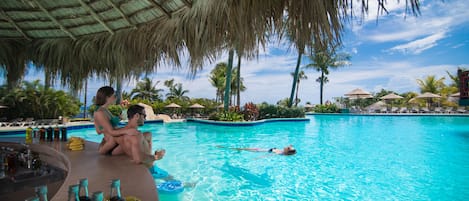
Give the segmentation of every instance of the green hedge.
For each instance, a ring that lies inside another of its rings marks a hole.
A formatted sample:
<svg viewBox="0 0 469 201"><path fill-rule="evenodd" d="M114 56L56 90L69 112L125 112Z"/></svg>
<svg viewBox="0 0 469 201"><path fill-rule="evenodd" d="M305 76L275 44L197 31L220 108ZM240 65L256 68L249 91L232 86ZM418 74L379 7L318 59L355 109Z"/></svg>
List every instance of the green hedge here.
<svg viewBox="0 0 469 201"><path fill-rule="evenodd" d="M259 119L281 118L300 118L305 117L305 112L303 108L290 108L279 106L267 104L261 104L259 107Z"/></svg>

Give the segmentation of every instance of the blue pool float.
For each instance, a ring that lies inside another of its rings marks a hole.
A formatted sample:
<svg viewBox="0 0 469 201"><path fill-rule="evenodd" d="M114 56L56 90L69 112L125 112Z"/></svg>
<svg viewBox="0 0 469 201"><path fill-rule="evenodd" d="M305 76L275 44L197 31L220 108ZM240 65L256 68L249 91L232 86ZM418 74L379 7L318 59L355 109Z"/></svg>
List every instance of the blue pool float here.
<svg viewBox="0 0 469 201"><path fill-rule="evenodd" d="M158 184L157 187L158 191L162 193L173 194L179 193L184 191L184 186L182 182L177 180L171 180Z"/></svg>
<svg viewBox="0 0 469 201"><path fill-rule="evenodd" d="M152 175L154 179L159 179L163 178L168 177L169 173L168 172L164 170L159 168L156 165L154 166L150 168L149 167L150 172Z"/></svg>

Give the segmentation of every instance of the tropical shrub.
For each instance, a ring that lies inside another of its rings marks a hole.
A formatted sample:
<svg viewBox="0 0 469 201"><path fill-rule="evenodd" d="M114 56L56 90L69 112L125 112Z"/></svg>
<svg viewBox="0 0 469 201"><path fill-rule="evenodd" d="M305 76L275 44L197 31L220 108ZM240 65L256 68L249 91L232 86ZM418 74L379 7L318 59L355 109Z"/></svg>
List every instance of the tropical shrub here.
<svg viewBox="0 0 469 201"><path fill-rule="evenodd" d="M220 121L244 121L244 115L233 111L228 111L226 112L216 112L211 114L210 113L209 120Z"/></svg>
<svg viewBox="0 0 469 201"><path fill-rule="evenodd" d="M259 106L259 119L280 118L300 118L305 116L305 111L301 108L290 108L279 106L272 105L264 103Z"/></svg>
<svg viewBox="0 0 469 201"><path fill-rule="evenodd" d="M0 92L0 103L9 107L3 110L3 115L11 119L21 117L23 118L28 117L32 117L36 119L46 119L57 118L60 116L68 117L73 116L79 113L81 103L74 97L61 90L55 90L52 88L47 88L42 85L39 80L31 82L24 81L19 87L12 89L7 89L7 86L2 86Z"/></svg>
<svg viewBox="0 0 469 201"><path fill-rule="evenodd" d="M257 119L259 115L259 111L257 107L254 103L250 102L251 103L246 103L244 106L243 115L244 113L244 120L249 121L253 121L257 120Z"/></svg>
<svg viewBox="0 0 469 201"><path fill-rule="evenodd" d="M327 105L317 105L313 108L313 112L318 113L339 113L340 109L334 104L331 104Z"/></svg>

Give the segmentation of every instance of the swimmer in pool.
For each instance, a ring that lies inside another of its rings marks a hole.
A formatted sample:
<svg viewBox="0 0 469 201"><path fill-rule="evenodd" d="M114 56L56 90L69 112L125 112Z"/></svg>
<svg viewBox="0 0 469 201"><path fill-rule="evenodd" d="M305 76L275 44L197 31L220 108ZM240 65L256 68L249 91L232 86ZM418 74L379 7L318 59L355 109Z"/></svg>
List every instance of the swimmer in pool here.
<svg viewBox="0 0 469 201"><path fill-rule="evenodd" d="M268 149L258 148L244 148L226 147L218 145L217 147L220 148L232 149L233 150L242 151L259 152L263 152L274 153L280 155L292 155L296 154L296 149L291 145L288 146L283 148L283 149L272 148Z"/></svg>

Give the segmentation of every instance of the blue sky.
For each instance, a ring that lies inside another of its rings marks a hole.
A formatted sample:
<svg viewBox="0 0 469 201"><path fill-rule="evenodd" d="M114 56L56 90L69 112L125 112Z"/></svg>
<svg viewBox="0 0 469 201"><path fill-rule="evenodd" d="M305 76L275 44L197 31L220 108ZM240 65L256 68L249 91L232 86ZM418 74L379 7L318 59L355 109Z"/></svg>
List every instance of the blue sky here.
<svg viewBox="0 0 469 201"><path fill-rule="evenodd" d="M356 88L361 88L370 92L377 92L383 89L390 90L400 93L412 91L418 92L418 87L416 79L421 79L429 75L434 75L438 78L446 76L446 83L451 82L445 71L455 73L458 66L469 69L469 5L464 0L428 1L421 1L421 15L417 17L410 15L405 16L404 11L405 1L390 0L387 5L390 14L378 16L380 21L376 22L376 5L373 5L374 1L370 1L370 13L362 20L352 20L346 27L343 37L343 51L351 55L350 65L330 71L329 80L324 89L324 100L330 100L334 97L339 97ZM281 99L289 97L292 83L292 77L289 73L294 71L297 56L297 52L283 41L274 41L261 50L258 58L251 60L242 60L241 75L244 79L247 90L241 94L241 101L259 103L263 101L274 103ZM157 73L149 75L155 81L162 81L157 87L164 88L162 84L164 80L173 78L189 90L188 96L196 98L215 98L215 89L211 85L208 79L209 73L218 62L228 62L226 53L212 63L206 63L205 67L192 79L188 79L187 70L174 71L171 66L160 66ZM312 69L305 69L308 79L301 82L299 92L300 104L304 104L308 101L314 104L319 102L319 83L314 81L320 74ZM97 78L91 78L88 89L90 101L98 88L107 83ZM43 73L31 69L25 80L43 79ZM124 82L124 90L129 92L136 85L136 80L129 80ZM304 57L302 61L302 66L310 62Z"/></svg>

